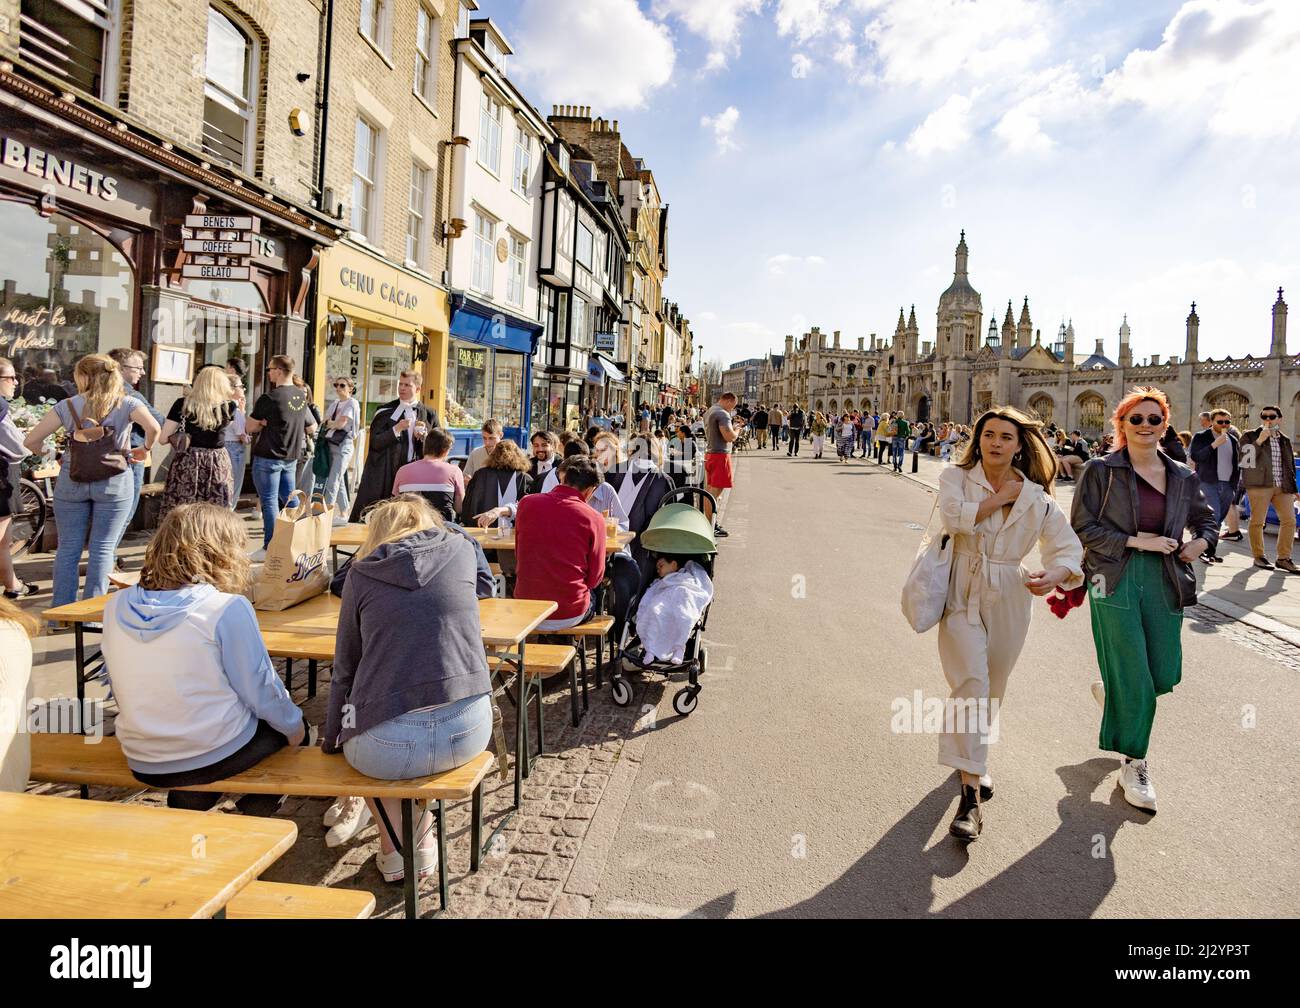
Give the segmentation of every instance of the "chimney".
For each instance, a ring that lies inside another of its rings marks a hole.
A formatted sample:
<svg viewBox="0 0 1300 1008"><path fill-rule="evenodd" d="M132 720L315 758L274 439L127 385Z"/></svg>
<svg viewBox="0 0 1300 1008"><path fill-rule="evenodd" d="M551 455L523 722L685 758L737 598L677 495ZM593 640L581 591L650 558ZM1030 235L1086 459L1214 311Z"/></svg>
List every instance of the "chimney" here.
<svg viewBox="0 0 1300 1008"><path fill-rule="evenodd" d="M788 358L793 352L793 347L794 339L793 335L786 334L785 339L785 354Z"/></svg>
<svg viewBox="0 0 1300 1008"><path fill-rule="evenodd" d="M857 349L860 353L864 351L864 337L859 337L857 341Z"/></svg>
<svg viewBox="0 0 1300 1008"><path fill-rule="evenodd" d="M833 348L838 351L841 347L841 332L837 330L833 334Z"/></svg>
<svg viewBox="0 0 1300 1008"><path fill-rule="evenodd" d="M870 333L870 350L874 351L878 349L878 338L876 333Z"/></svg>
<svg viewBox="0 0 1300 1008"><path fill-rule="evenodd" d="M1285 356L1287 351L1286 328L1287 306L1283 299L1283 289L1279 286L1277 300L1273 306L1272 340L1271 355L1280 357Z"/></svg>
<svg viewBox="0 0 1300 1008"><path fill-rule="evenodd" d="M1160 363L1160 354L1152 354L1150 357L1150 366L1158 366Z"/></svg>
<svg viewBox="0 0 1300 1008"><path fill-rule="evenodd" d="M1096 341L1096 345L1094 353L1099 356L1104 356L1103 339L1099 338Z"/></svg>

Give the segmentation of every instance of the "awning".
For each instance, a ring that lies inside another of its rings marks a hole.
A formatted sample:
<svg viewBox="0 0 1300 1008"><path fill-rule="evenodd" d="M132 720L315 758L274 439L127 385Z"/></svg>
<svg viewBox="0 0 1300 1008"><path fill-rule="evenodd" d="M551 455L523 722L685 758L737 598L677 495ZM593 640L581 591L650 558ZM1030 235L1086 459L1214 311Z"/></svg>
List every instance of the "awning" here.
<svg viewBox="0 0 1300 1008"><path fill-rule="evenodd" d="M499 309L480 304L462 294L451 294L451 336L473 341L479 344L531 355L535 350L542 328L540 324L509 315Z"/></svg>
<svg viewBox="0 0 1300 1008"><path fill-rule="evenodd" d="M589 360L589 380L594 379L596 384L605 381L616 384L626 384L626 379L619 367L610 359L598 353L591 353Z"/></svg>

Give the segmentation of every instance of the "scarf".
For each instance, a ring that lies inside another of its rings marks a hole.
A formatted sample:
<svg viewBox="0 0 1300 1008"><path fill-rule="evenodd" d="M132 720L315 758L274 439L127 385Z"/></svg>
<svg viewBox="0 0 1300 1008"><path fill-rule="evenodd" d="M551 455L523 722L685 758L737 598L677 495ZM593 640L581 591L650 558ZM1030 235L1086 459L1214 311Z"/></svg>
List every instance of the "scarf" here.
<svg viewBox="0 0 1300 1008"><path fill-rule="evenodd" d="M392 411L391 418L395 425L405 419L409 419L411 423L406 430L407 449L406 454L406 461L410 462L415 458L414 441L414 425L418 417L416 410L417 402L404 402L399 399L398 404Z"/></svg>

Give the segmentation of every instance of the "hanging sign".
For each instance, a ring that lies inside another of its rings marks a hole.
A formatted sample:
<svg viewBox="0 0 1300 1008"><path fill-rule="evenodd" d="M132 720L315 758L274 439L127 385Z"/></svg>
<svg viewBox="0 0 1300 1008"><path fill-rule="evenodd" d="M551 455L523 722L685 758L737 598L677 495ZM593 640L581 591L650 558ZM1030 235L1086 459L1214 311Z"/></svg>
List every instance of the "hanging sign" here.
<svg viewBox="0 0 1300 1008"><path fill-rule="evenodd" d="M235 241L219 239L183 239L182 244L183 250L187 252L211 255L234 256L251 256L253 252L253 241Z"/></svg>
<svg viewBox="0 0 1300 1008"><path fill-rule="evenodd" d="M255 232L260 230L260 219L252 216L206 215L185 215L183 227L202 230L241 231Z"/></svg>
<svg viewBox="0 0 1300 1008"><path fill-rule="evenodd" d="M244 265L194 264L185 264L182 268L182 277L190 279L251 280L251 267Z"/></svg>

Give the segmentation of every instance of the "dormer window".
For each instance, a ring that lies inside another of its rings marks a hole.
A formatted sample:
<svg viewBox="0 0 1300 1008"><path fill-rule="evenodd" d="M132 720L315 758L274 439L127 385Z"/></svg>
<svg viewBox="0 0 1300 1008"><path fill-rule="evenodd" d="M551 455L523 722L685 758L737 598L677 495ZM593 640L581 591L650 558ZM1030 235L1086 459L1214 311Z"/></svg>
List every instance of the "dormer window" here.
<svg viewBox="0 0 1300 1008"><path fill-rule="evenodd" d="M561 171L567 176L570 172L570 160L568 148L562 145L558 149L558 161Z"/></svg>

